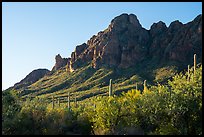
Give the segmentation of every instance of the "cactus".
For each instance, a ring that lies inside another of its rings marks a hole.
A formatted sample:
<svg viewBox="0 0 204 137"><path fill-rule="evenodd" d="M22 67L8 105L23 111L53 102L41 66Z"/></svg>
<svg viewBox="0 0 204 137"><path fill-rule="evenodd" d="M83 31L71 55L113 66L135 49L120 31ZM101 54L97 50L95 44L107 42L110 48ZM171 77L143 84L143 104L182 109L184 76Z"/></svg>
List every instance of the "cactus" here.
<svg viewBox="0 0 204 137"><path fill-rule="evenodd" d="M144 80L144 87L146 87L146 80Z"/></svg>
<svg viewBox="0 0 204 137"><path fill-rule="evenodd" d="M60 108L60 98L58 98L58 105Z"/></svg>
<svg viewBox="0 0 204 137"><path fill-rule="evenodd" d="M54 96L52 96L52 109L54 109Z"/></svg>
<svg viewBox="0 0 204 137"><path fill-rule="evenodd" d="M144 80L144 92L145 92L147 88L146 85L146 80Z"/></svg>
<svg viewBox="0 0 204 137"><path fill-rule="evenodd" d="M69 111L70 109L70 92L68 92L68 94L67 101L68 99L67 105Z"/></svg>
<svg viewBox="0 0 204 137"><path fill-rule="evenodd" d="M196 72L196 54L194 54L194 76Z"/></svg>
<svg viewBox="0 0 204 137"><path fill-rule="evenodd" d="M187 81L190 81L190 65L188 65L188 76Z"/></svg>
<svg viewBox="0 0 204 137"><path fill-rule="evenodd" d="M112 79L110 79L109 88L109 97L112 96Z"/></svg>
<svg viewBox="0 0 204 137"><path fill-rule="evenodd" d="M77 107L77 103L76 94L75 97L75 107Z"/></svg>

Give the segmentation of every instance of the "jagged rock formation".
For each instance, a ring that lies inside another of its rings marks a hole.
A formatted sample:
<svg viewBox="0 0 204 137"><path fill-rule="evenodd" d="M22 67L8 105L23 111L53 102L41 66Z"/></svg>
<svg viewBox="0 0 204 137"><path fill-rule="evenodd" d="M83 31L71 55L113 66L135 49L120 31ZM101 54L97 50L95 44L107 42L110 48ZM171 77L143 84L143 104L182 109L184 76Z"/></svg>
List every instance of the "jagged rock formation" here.
<svg viewBox="0 0 204 137"><path fill-rule="evenodd" d="M48 69L37 69L35 70L34 70L30 73L23 79L19 82L14 85L15 90L16 89L20 89L19 88L28 86L34 83L39 80L39 79L43 77L50 72Z"/></svg>
<svg viewBox="0 0 204 137"><path fill-rule="evenodd" d="M165 23L161 21L154 23L149 30L144 29L138 20L136 15L132 14L122 14L112 20L108 28L91 37L87 42L77 46L75 50L71 55L71 58L65 59L58 55L55 66L52 70L56 70L66 65L70 72L74 71L76 69L81 66L85 63L92 63L93 68L98 68L103 65L123 68L127 68L136 65L146 59L151 59L161 63L162 62L174 61L180 63L186 64L191 61L195 52L201 59L202 53L202 15L197 16L194 20L186 24L183 24L177 20L171 23L168 28Z"/></svg>
<svg viewBox="0 0 204 137"><path fill-rule="evenodd" d="M150 45L150 56L152 56L158 59L165 61L175 61L179 63L188 63L193 58L193 54L196 53L201 59L202 55L202 19L201 15L198 15L193 21L186 24L183 24L177 20L171 23L168 28L164 25L166 24L160 22L156 24L153 24L150 30L150 34L152 38L152 42Z"/></svg>
<svg viewBox="0 0 204 137"><path fill-rule="evenodd" d="M55 70L57 70L65 66L67 63L69 59L65 58L62 58L60 54L58 54L57 56L56 54L55 61L56 61L55 65L52 69L52 71Z"/></svg>
<svg viewBox="0 0 204 137"><path fill-rule="evenodd" d="M172 37L172 38L169 42L165 50L164 55L166 57L170 60L173 60L178 61L182 63L187 62L193 58L193 54L195 53L200 57L202 57L202 17L203 16L199 15L193 21L183 25L177 21L172 23L171 24L167 33L167 35L173 36Z"/></svg>

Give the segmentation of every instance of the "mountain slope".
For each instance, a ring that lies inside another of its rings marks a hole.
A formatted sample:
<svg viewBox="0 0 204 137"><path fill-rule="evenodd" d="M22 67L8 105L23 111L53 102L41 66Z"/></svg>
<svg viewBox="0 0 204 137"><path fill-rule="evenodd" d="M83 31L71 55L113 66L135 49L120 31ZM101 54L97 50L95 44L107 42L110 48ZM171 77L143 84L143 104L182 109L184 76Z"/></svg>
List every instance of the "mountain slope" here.
<svg viewBox="0 0 204 137"><path fill-rule="evenodd" d="M30 73L23 79L19 82L14 85L14 88L17 89L28 86L34 83L43 77L50 72L48 69L37 69L35 70L34 70Z"/></svg>
<svg viewBox="0 0 204 137"><path fill-rule="evenodd" d="M70 92L72 96L76 96L79 101L93 96L102 95L108 95L108 90L109 80L113 78L113 86L114 94L119 94L124 91L134 88L137 82L139 88L143 88L143 81L146 80L148 85L152 85L158 82L165 83L167 79L174 75L175 73L187 68L187 64L193 65L193 55L197 53L197 63L202 62L202 15L197 16L194 20L186 24L182 24L181 22L177 21L172 22L168 28L162 21L152 24L150 31L143 28L136 16L133 14L123 14L113 19L107 29L90 38L87 42L77 46L74 52L73 51L70 58L62 58L59 54L55 57L56 61L52 71L27 85L16 88L22 97L32 96L33 97L38 96L43 98L52 96L52 95L64 97Z"/></svg>

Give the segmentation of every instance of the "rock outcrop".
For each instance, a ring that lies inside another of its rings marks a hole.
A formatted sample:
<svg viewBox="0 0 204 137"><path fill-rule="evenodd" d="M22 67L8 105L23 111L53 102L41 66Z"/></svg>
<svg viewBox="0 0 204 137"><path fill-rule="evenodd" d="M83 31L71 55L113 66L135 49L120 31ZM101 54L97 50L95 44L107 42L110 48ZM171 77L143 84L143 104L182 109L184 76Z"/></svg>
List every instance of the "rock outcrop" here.
<svg viewBox="0 0 204 137"><path fill-rule="evenodd" d="M52 69L52 71L55 70L57 70L65 66L66 64L67 66L68 59L66 58L62 58L60 54L58 54L57 56L56 54L55 61L56 61L55 65Z"/></svg>
<svg viewBox="0 0 204 137"><path fill-rule="evenodd" d="M158 26L159 22L157 25L153 24L150 30L150 34L152 41L150 45L149 54L152 58L154 58L159 59L159 60L168 62L169 61L174 61L180 63L189 64L187 63L192 62L193 54L196 53L201 59L202 55L202 20L201 15L198 15L193 21L186 24L183 24L177 20L171 23L168 28L162 23L161 22Z"/></svg>
<svg viewBox="0 0 204 137"><path fill-rule="evenodd" d="M181 63L189 62L189 60L192 61L193 55L195 53L199 56L197 57L202 57L202 19L201 15L198 15L193 21L183 25L179 22L174 22L171 24L167 33L167 37L168 35L172 35L172 38L165 49L164 55L168 60L172 60L177 61Z"/></svg>
<svg viewBox="0 0 204 137"><path fill-rule="evenodd" d="M56 58L56 63L53 70L56 70L68 64L69 71L71 72L81 66L85 63L91 63L94 68L99 68L103 65L123 68L127 68L136 65L146 59L150 59L155 60L158 62L162 62L175 61L179 63L187 63L188 61L192 61L193 55L195 52L200 58L202 55L202 15L197 16L194 20L186 24L183 24L177 20L171 23L168 28L165 23L161 21L154 23L149 30L144 29L138 20L136 15L132 14L122 14L113 19L107 29L98 33L98 34L91 37L87 42L77 46L76 47L75 51L71 53L71 58L68 59L62 58L58 55Z"/></svg>
<svg viewBox="0 0 204 137"><path fill-rule="evenodd" d="M45 69L38 69L34 70L30 73L23 79L19 82L14 85L15 90L16 89L20 89L19 88L28 86L34 83L43 77L50 72L49 70Z"/></svg>

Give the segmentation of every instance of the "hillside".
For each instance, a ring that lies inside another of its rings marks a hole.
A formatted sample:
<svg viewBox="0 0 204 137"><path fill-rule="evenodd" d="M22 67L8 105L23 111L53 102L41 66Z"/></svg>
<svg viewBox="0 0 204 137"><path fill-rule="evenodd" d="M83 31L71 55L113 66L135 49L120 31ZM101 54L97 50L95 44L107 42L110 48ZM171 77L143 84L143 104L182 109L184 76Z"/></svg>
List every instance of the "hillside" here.
<svg viewBox="0 0 204 137"><path fill-rule="evenodd" d="M143 86L143 81L147 79L147 85L154 85L158 82L163 83L176 73L187 69L188 64L193 65L193 55L197 53L197 63L201 63L202 51L202 15L197 16L194 20L188 23L184 24L178 21L172 22L168 27L161 21L152 25L150 30L146 30L139 22L136 15L132 14L122 14L113 19L107 29L90 38L87 42L77 46L70 58L63 58L58 54L55 58L56 62L49 74L48 71L36 79L35 79L29 75L25 78L29 84L23 84L24 80L16 84L13 88L17 90L23 98L30 96L31 97L39 96L40 98L49 97L53 95L62 97L67 95L68 91L76 96L79 101L89 97L108 94L109 79L113 79L113 88L114 94L120 94L120 92L135 88L136 82L140 90Z"/></svg>

